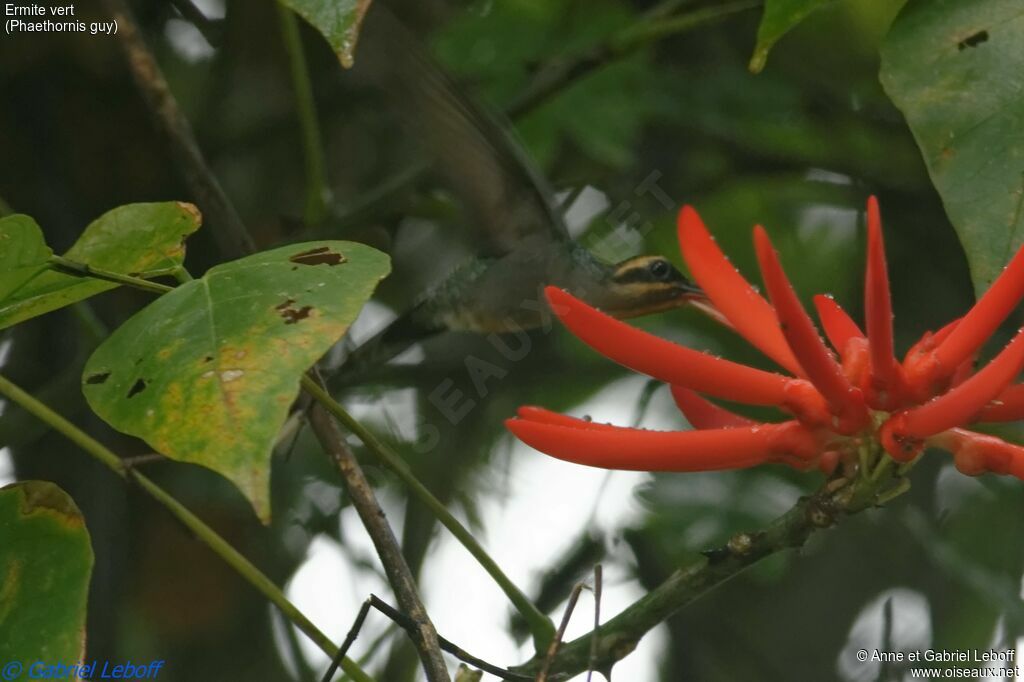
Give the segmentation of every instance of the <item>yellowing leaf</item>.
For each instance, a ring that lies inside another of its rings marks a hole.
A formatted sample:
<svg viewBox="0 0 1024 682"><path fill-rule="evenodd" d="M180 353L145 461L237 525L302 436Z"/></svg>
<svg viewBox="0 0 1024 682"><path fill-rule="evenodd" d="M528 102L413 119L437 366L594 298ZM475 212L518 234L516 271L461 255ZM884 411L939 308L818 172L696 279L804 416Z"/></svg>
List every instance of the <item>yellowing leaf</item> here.
<svg viewBox="0 0 1024 682"><path fill-rule="evenodd" d="M93 554L88 532L80 512L70 497L55 484L41 481L24 481L0 488L0 628L0 664L20 663L27 675L28 667L35 661L74 663L82 661L85 654L85 625L88 589L93 563Z"/></svg>
<svg viewBox="0 0 1024 682"><path fill-rule="evenodd" d="M142 438L158 452L174 459L206 466L232 480L252 503L261 520L269 521L269 460L274 440L297 394L302 373L312 366L344 333L390 268L388 256L367 246L351 242L327 241L286 246L214 267L201 278L182 285L158 299L123 324L96 351L84 367L83 390L92 409L115 428Z"/></svg>
<svg viewBox="0 0 1024 682"><path fill-rule="evenodd" d="M184 239L200 227L201 217L194 205L178 202L162 202L124 205L107 212L88 225L80 237L64 257L103 270L145 278L171 273L183 263L185 252ZM119 286L111 281L70 275L50 269L40 269L6 296L0 295L0 329L71 304ZM14 216L0 222L0 236L4 222L16 218L24 231L26 216ZM4 254L0 250L0 269L3 265Z"/></svg>

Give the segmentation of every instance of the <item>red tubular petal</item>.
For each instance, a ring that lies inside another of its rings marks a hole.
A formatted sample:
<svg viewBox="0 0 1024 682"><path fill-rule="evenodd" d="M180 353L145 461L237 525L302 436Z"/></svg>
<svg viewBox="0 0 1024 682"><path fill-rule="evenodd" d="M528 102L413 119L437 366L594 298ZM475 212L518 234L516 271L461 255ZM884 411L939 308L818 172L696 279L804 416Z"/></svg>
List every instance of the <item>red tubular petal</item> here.
<svg viewBox="0 0 1024 682"><path fill-rule="evenodd" d="M948 387L945 381L934 379L941 374L938 370L938 361L933 351L948 338L959 325L963 318L957 318L934 333L927 332L908 350L902 366L903 388L918 402L925 400Z"/></svg>
<svg viewBox="0 0 1024 682"><path fill-rule="evenodd" d="M945 449L953 453L957 469L966 475L977 475L988 471L999 474L1010 474L1018 478L1024 479L1024 447L1006 442L999 438L962 429L952 429L928 439L929 444Z"/></svg>
<svg viewBox="0 0 1024 682"><path fill-rule="evenodd" d="M868 335L871 352L872 387L879 391L884 391L893 386L897 362L894 355L893 326L893 318L889 280L887 272L883 237L878 205L876 198L872 196L868 198L867 213L868 248L865 287L865 309Z"/></svg>
<svg viewBox="0 0 1024 682"><path fill-rule="evenodd" d="M963 324L958 324L949 336L935 349L936 369L937 375L932 381L950 376L956 368L982 345L1008 316L1024 295L1024 247L1022 247L991 286L962 319Z"/></svg>
<svg viewBox="0 0 1024 682"><path fill-rule="evenodd" d="M794 421L756 426L704 431L667 432L620 428L601 430L569 427L518 419L506 420L506 427L521 441L551 456L568 461L600 468L646 471L705 471L744 468L784 458L812 459L818 452L817 440L812 433Z"/></svg>
<svg viewBox="0 0 1024 682"><path fill-rule="evenodd" d="M526 420L541 423L591 430L614 430L620 428L610 424L597 423L587 419L581 419L548 410L544 408L535 406L521 406L517 411L518 418Z"/></svg>
<svg viewBox="0 0 1024 682"><path fill-rule="evenodd" d="M950 379L950 386L955 387L960 385L974 374L974 365L977 355L973 354L959 366Z"/></svg>
<svg viewBox="0 0 1024 682"><path fill-rule="evenodd" d="M689 206L683 206L678 217L678 236L683 257L693 277L716 307L740 335L778 364L798 376L802 376L802 370L780 331L774 310L729 262L709 233L695 210Z"/></svg>
<svg viewBox="0 0 1024 682"><path fill-rule="evenodd" d="M882 427L880 434L884 445L887 441L899 444L902 452L908 452L908 445L968 422L990 401L1004 391L1024 365L1024 329L1005 347L987 366L955 388L921 406L903 411L890 418Z"/></svg>
<svg viewBox="0 0 1024 682"><path fill-rule="evenodd" d="M860 390L850 386L841 368L827 348L798 299L779 262L778 257L764 229L757 225L754 231L755 245L766 287L785 337L811 382L827 401L831 411L838 419L835 427L839 432L848 434L860 430L867 424L869 417Z"/></svg>
<svg viewBox="0 0 1024 682"><path fill-rule="evenodd" d="M671 384L681 385L706 394L743 403L765 405L782 405L785 399L784 390L788 377L751 368L695 351L659 338L624 323L600 312L565 292L553 287L547 287L545 291L552 310L572 333L593 349L626 367Z"/></svg>
<svg viewBox="0 0 1024 682"><path fill-rule="evenodd" d="M981 422L1004 422L1024 419L1024 384L1015 384L1008 387L987 405L975 420Z"/></svg>
<svg viewBox="0 0 1024 682"><path fill-rule="evenodd" d="M672 386L671 391L674 401L689 423L696 429L704 430L752 426L758 423L708 401L692 390L678 386Z"/></svg>
<svg viewBox="0 0 1024 682"><path fill-rule="evenodd" d="M865 334L847 313L831 297L818 294L812 299L826 335L834 349L842 355L849 341L855 338L866 338Z"/></svg>

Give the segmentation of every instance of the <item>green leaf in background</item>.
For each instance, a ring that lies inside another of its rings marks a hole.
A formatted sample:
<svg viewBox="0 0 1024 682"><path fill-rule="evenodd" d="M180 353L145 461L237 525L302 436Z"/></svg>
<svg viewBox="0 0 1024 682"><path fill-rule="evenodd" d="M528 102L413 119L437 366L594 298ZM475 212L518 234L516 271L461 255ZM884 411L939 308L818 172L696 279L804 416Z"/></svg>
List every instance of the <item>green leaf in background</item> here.
<svg viewBox="0 0 1024 682"><path fill-rule="evenodd" d="M1024 41L1024 6L1017 0L932 0L910 2L895 22L883 46L881 78L885 90L903 112L923 154L929 172L965 250L976 292L985 290L1024 240Z"/></svg>
<svg viewBox="0 0 1024 682"><path fill-rule="evenodd" d="M373 0L280 0L281 3L296 12L315 28L328 42L345 68L351 68L354 63L354 54L362 21Z"/></svg>
<svg viewBox="0 0 1024 682"><path fill-rule="evenodd" d="M765 4L765 10L758 30L755 48L749 64L750 71L757 74L764 69L769 52L776 42L786 33L802 21L815 10L824 5L834 2L834 0L767 0Z"/></svg>
<svg viewBox="0 0 1024 682"><path fill-rule="evenodd" d="M51 664L80 662L85 654L85 625L88 589L94 558L89 536L80 512L69 496L52 482L26 481L0 488L0 582L0 663L19 662L27 669L31 662L41 660Z"/></svg>
<svg viewBox="0 0 1024 682"><path fill-rule="evenodd" d="M41 229L30 217L18 214L0 218L0 305L23 285L46 268L52 252L46 245Z"/></svg>
<svg viewBox="0 0 1024 682"><path fill-rule="evenodd" d="M159 452L175 460L203 465L227 477L246 495L263 521L270 520L269 484L270 455L276 437L299 390L300 376L342 336L391 266L386 254L353 242L327 241L290 245L213 267L202 278L183 284L150 304L115 331L85 364L82 389L92 409L115 428L141 438Z"/></svg>
<svg viewBox="0 0 1024 682"><path fill-rule="evenodd" d="M194 205L178 202L126 204L107 212L88 225L76 243L63 255L67 259L103 270L145 278L171 274L183 263L185 251L184 239L200 227L201 217ZM0 298L0 329L71 304L120 286L113 282L70 275L49 269L39 273L6 298Z"/></svg>

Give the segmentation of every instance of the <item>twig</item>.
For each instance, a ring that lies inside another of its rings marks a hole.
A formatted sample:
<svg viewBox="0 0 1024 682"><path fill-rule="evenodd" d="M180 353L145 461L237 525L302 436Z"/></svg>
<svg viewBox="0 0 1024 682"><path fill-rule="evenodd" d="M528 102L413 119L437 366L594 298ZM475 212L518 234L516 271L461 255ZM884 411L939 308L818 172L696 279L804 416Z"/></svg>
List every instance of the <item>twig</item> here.
<svg viewBox="0 0 1024 682"><path fill-rule="evenodd" d="M123 457L122 462L125 468L132 469L152 463L169 461L165 456L159 453L154 452L139 455Z"/></svg>
<svg viewBox="0 0 1024 682"><path fill-rule="evenodd" d="M322 678L321 682L330 682L330 681L358 635L366 618L372 603L370 599L366 599L363 603L338 652L332 660L330 665Z"/></svg>
<svg viewBox="0 0 1024 682"><path fill-rule="evenodd" d="M294 12L282 3L276 2L286 51L288 56L303 144L305 164L305 190L306 194L304 216L306 227L319 225L325 217L330 194L323 152L322 139L316 111L314 98L297 19Z"/></svg>
<svg viewBox="0 0 1024 682"><path fill-rule="evenodd" d="M653 10L647 19L620 31L598 46L566 63L543 69L534 80L506 109L507 116L514 119L521 117L537 108L551 97L586 76L635 51L660 39L719 21L737 13L761 6L764 0L740 0L712 7L704 8L685 13L662 15Z"/></svg>
<svg viewBox="0 0 1024 682"><path fill-rule="evenodd" d="M423 484L410 472L408 466L399 456L355 419L310 377L305 376L302 381L303 388L362 442L379 459L401 479L415 496L428 507L438 519L476 559L498 585L528 624L539 652L546 647L554 633L555 628L551 622L504 573L473 536Z"/></svg>
<svg viewBox="0 0 1024 682"><path fill-rule="evenodd" d="M53 268L74 276L104 280L146 291L161 294L171 291L173 287L129 275L122 274L94 267L88 264L76 262L53 254L50 258L50 263Z"/></svg>
<svg viewBox="0 0 1024 682"><path fill-rule="evenodd" d="M908 480L894 474L878 481L869 478L857 478L838 488L826 484L813 495L802 498L787 512L759 532L738 534L724 546L705 552L704 558L677 570L663 583L596 630L563 645L549 670L571 676L591 668L606 670L631 652L646 633L685 605L763 558L788 549L801 547L815 531L832 526L841 518L879 505L896 491L904 491ZM536 657L514 670L528 673L542 669L544 658Z"/></svg>
<svg viewBox="0 0 1024 682"><path fill-rule="evenodd" d="M591 644L587 667L587 682L591 682L593 672L595 667L597 656L598 634L600 627L600 608L603 591L603 570L601 564L594 565L594 599L595 603L594 612L594 626L592 631Z"/></svg>
<svg viewBox="0 0 1024 682"><path fill-rule="evenodd" d="M547 676L552 662L557 654L572 614L578 601L580 594L584 587L584 583L577 583L571 592L562 618L554 637L551 642L546 653L543 664L535 679L535 682L547 682Z"/></svg>
<svg viewBox="0 0 1024 682"><path fill-rule="evenodd" d="M439 646L435 629L419 596L415 581L389 524L358 462L346 443L336 423L328 412L319 404L314 405L310 417L312 426L323 449L331 455L340 470L350 497L372 541L400 605L409 615L415 626L409 632L430 682L450 680Z"/></svg>
<svg viewBox="0 0 1024 682"><path fill-rule="evenodd" d="M135 80L155 119L169 138L174 156L201 208L213 218L214 232L223 253L232 258L255 252L254 243L230 201L211 172L196 142L189 123L180 110L153 56L146 46L124 0L104 0L107 10L118 20L120 38ZM356 506L377 548L396 593L403 606L416 614L420 629L414 640L418 643L428 677L431 681L449 679L436 643L436 636L411 581L411 574L403 577L399 565L382 552L389 544L397 546L370 488L333 423L321 419L315 431L323 446L338 459L347 452L353 465L342 470L349 473L346 480L354 500L358 497L363 503Z"/></svg>
<svg viewBox="0 0 1024 682"><path fill-rule="evenodd" d="M214 235L222 251L232 259L255 252L255 244L234 208L202 156L190 124L180 109L154 57L146 45L125 0L102 0L108 12L119 24L118 35L135 82L160 130L168 137L173 157L199 207L215 227Z"/></svg>
<svg viewBox="0 0 1024 682"><path fill-rule="evenodd" d="M416 626L413 620L376 596L372 594L363 604L339 651L346 651L356 639L365 619L370 607L375 608L404 630L411 633ZM533 677L497 666L470 654L446 638L438 636L440 648L454 656L458 659L485 672L505 680L532 682ZM333 663L321 681L328 682L336 670Z"/></svg>
<svg viewBox="0 0 1024 682"><path fill-rule="evenodd" d="M332 641L295 607L275 584L253 564L204 522L150 479L137 471L126 466L120 457L60 415L4 377L0 375L0 394L14 402L80 447L124 480L133 481L154 500L163 506L243 578L281 611L283 615L329 656L334 656L336 650ZM342 664L347 674L360 682L373 682L372 678L364 672L353 661L346 659Z"/></svg>

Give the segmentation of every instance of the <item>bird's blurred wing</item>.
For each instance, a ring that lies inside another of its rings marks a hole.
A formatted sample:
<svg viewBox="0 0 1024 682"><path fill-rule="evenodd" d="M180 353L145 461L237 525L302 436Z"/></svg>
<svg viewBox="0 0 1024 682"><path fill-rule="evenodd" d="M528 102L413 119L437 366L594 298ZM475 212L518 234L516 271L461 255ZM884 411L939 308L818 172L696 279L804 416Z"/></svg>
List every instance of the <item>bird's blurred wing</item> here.
<svg viewBox="0 0 1024 682"><path fill-rule="evenodd" d="M527 237L542 234L558 239L569 237L549 189L502 117L471 99L430 55L413 34L382 3L375 3L366 20L361 37L356 69L362 68L385 89L404 125L422 140L436 160L437 165L472 213L472 217L493 246L492 253L508 253Z"/></svg>

